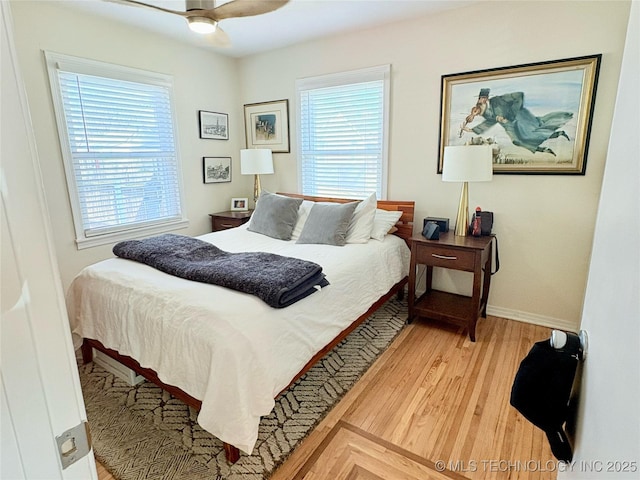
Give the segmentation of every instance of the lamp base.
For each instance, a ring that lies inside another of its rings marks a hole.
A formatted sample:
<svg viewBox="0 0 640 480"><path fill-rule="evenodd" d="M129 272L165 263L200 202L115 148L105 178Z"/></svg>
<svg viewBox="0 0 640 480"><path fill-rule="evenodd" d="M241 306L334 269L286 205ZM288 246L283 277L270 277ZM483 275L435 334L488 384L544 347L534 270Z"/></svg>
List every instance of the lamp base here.
<svg viewBox="0 0 640 480"><path fill-rule="evenodd" d="M254 203L256 202L259 197L261 193L261 188L260 179L258 174L254 174Z"/></svg>
<svg viewBox="0 0 640 480"><path fill-rule="evenodd" d="M469 217L468 210L468 182L463 182L459 205L456 219L455 236L467 236L468 234Z"/></svg>

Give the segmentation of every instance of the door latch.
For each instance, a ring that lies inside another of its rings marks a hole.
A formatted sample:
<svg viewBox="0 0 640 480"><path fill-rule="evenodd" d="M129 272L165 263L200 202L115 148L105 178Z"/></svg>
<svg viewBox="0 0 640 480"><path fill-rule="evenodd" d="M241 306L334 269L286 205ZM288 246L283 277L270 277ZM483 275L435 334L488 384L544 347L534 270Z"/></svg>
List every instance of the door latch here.
<svg viewBox="0 0 640 480"><path fill-rule="evenodd" d="M84 421L83 422L69 429L58 436L56 436L56 440L63 470L89 453L91 449L91 440L88 422Z"/></svg>

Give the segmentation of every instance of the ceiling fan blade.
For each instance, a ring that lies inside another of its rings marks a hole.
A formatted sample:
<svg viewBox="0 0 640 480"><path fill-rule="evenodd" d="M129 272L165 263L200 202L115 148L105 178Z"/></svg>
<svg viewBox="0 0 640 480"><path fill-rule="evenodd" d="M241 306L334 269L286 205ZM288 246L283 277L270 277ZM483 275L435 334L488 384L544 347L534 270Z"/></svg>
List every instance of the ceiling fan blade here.
<svg viewBox="0 0 640 480"><path fill-rule="evenodd" d="M220 47L227 47L231 45L229 37L220 27L217 22L224 19L259 15L276 10L287 4L290 0L233 0L218 7L207 8L214 5L214 0L192 0L186 2L186 7L192 9L185 11L181 11L173 10L150 4L137 0L104 0L113 3L141 7L178 15L188 19L190 24L202 19L195 19L192 17L203 17L212 20L218 28L212 33L208 34L204 34L206 42L212 45Z"/></svg>
<svg viewBox="0 0 640 480"><path fill-rule="evenodd" d="M216 47L223 48L227 48L231 47L231 42L230 38L227 33L223 30L217 25L216 31L210 34L206 34L202 35L204 39L207 44Z"/></svg>
<svg viewBox="0 0 640 480"><path fill-rule="evenodd" d="M193 14L192 12L186 12L173 10L153 5L145 3L140 1L134 0L106 0L104 1L126 5L139 6L145 8L161 11L178 15L185 17L187 17Z"/></svg>
<svg viewBox="0 0 640 480"><path fill-rule="evenodd" d="M289 2L289 0L234 0L206 12L212 12L214 16L208 17L216 20L220 20L230 18L253 16L270 12L280 8Z"/></svg>

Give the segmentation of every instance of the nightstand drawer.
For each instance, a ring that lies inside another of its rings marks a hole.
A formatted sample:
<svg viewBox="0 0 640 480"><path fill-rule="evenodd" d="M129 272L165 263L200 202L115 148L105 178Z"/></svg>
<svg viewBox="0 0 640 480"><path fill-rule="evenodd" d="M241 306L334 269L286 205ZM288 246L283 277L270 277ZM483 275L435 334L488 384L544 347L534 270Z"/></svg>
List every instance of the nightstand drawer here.
<svg viewBox="0 0 640 480"><path fill-rule="evenodd" d="M415 245L416 249L416 262L420 264L425 264L431 266L441 267L459 270L474 271L474 267L475 253L472 251L421 244L422 245Z"/></svg>
<svg viewBox="0 0 640 480"><path fill-rule="evenodd" d="M213 231L217 231L232 228L237 227L241 225L247 221L246 219L228 218L223 218L213 217L213 223L212 227Z"/></svg>

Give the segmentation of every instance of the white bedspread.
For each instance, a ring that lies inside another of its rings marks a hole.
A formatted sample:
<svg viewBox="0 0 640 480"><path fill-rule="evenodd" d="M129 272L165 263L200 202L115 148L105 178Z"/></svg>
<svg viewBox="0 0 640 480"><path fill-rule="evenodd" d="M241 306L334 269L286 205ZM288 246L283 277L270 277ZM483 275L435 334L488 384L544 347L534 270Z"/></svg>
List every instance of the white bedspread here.
<svg viewBox="0 0 640 480"><path fill-rule="evenodd" d="M118 258L110 259L85 268L74 280L67 295L67 303L73 334L99 340L107 347L134 358L144 367L153 368L163 382L176 386L203 402L197 421L208 432L250 454L257 439L260 417L269 414L274 406L274 398L316 353L363 313L395 284L408 274L410 252L403 240L388 234L384 241L371 240L365 244L351 244L341 247L322 245L300 245L247 231L244 226L198 237L228 251L265 251L314 261L322 266L330 285L285 309L274 309L256 297L220 287L189 281L168 275L143 264Z"/></svg>

